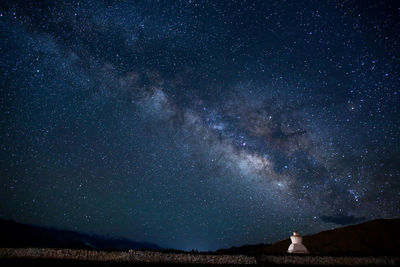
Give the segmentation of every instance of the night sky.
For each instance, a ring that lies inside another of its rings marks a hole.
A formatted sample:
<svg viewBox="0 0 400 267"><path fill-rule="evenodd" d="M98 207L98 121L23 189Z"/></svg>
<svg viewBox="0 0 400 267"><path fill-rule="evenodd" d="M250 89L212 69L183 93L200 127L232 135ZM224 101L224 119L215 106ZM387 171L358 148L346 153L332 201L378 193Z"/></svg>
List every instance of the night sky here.
<svg viewBox="0 0 400 267"><path fill-rule="evenodd" d="M400 215L400 6L398 1L163 1L33 1L1 1L0 14L0 217L24 223L150 242L169 248L206 250L264 242L269 243L285 239L296 229L304 235L377 218L394 218Z"/></svg>

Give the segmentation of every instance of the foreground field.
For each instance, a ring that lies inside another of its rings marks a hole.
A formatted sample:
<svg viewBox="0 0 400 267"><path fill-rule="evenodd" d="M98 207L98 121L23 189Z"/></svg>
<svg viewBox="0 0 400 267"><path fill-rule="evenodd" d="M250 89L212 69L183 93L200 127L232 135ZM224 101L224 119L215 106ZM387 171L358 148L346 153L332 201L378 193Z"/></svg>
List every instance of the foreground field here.
<svg viewBox="0 0 400 267"><path fill-rule="evenodd" d="M172 265L176 264L193 266L216 265L222 266L225 265L231 266L252 265L260 265L264 266L277 265L283 266L287 265L320 266L399 266L400 264L400 257L387 257L383 256L377 257L350 257L328 256L302 255L262 255L256 256L234 255L198 254L186 253L167 253L147 251L104 251L61 249L27 248L13 249L15 248L0 248L0 262L2 266L15 266L19 265L26 266L36 266L57 265L58 267L67 266L129 266L149 266L162 264L165 265Z"/></svg>
<svg viewBox="0 0 400 267"><path fill-rule="evenodd" d="M165 263L149 263L127 262L102 262L94 261L72 260L43 259L0 259L0 266L18 266L41 267L51 266L62 267L117 267L133 267L142 266L146 267L159 266L177 266L175 265L183 266L187 266L200 267L211 266L208 264L187 264ZM221 267L226 266L256 266L254 265L244 265L220 264Z"/></svg>
<svg viewBox="0 0 400 267"><path fill-rule="evenodd" d="M47 259L70 260L90 261L101 262L113 262L146 263L162 263L185 264L225 264L236 265L244 264L248 265L257 263L255 258L253 257L241 255L223 255L201 254L179 253L165 253L149 251L137 251L133 250L125 251L104 251L84 250L62 249L28 248L21 249L5 248L0 248L0 258L5 259L11 259L15 258L22 259Z"/></svg>

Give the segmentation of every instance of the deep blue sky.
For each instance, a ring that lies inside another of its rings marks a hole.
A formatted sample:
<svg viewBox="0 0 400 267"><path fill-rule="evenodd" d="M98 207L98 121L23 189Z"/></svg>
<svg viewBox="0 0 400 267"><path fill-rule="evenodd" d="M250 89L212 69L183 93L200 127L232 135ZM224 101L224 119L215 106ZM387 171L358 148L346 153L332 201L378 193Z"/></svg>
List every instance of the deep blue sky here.
<svg viewBox="0 0 400 267"><path fill-rule="evenodd" d="M391 218L400 215L400 74L400 9L397 1L112 1L1 1L0 17L0 217L22 222L157 243L164 247L207 250L261 242L268 243L287 238L294 229L306 234L375 218Z"/></svg>

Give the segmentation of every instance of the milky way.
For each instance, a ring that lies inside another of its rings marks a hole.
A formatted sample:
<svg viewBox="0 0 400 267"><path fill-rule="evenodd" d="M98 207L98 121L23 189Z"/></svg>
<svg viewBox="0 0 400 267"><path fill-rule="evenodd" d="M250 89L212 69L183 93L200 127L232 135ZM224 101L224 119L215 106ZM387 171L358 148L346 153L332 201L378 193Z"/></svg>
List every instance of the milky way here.
<svg viewBox="0 0 400 267"><path fill-rule="evenodd" d="M3 2L0 11L0 66L1 70L0 135L0 217L20 222L156 243L169 248L207 250L262 242L269 243L286 238L294 229L306 234L376 218L392 218L400 215L400 100L400 7L396 1L233 1L62 1L52 4L39 1Z"/></svg>

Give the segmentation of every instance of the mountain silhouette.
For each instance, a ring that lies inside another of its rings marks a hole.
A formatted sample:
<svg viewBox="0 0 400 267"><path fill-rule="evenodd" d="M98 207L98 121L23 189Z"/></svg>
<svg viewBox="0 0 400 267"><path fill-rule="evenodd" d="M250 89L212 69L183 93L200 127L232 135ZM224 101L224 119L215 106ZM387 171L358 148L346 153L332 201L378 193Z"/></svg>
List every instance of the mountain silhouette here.
<svg viewBox="0 0 400 267"><path fill-rule="evenodd" d="M311 254L348 255L400 255L400 219L378 219L355 225L348 226L325 231L311 235L303 236L303 243ZM237 253L258 255L263 254L280 254L287 253L288 248L291 243L290 238L286 239L271 245L264 245L262 244L221 250L217 251L220 253L239 254Z"/></svg>
<svg viewBox="0 0 400 267"><path fill-rule="evenodd" d="M115 250L139 249L154 250L160 250L164 249L155 244L143 242L135 242L128 239L120 238L109 238L81 233L67 230L62 230L51 228L22 224L10 220L0 219L0 247L22 248L25 247L48 248L61 248L84 249Z"/></svg>

